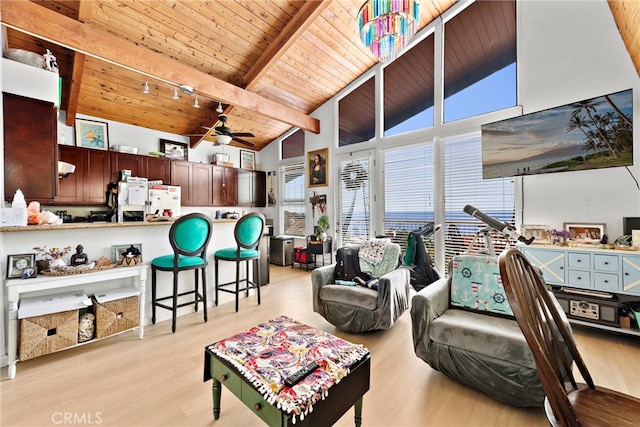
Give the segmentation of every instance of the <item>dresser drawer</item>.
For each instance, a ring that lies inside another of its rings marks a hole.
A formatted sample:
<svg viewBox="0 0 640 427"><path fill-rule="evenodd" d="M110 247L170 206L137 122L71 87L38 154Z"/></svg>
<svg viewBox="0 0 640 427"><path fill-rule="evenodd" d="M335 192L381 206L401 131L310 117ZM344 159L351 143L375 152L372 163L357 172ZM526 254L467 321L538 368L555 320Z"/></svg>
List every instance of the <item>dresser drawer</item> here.
<svg viewBox="0 0 640 427"><path fill-rule="evenodd" d="M606 255L594 254L594 269L598 271L618 272L619 268L618 261L619 259L617 255Z"/></svg>
<svg viewBox="0 0 640 427"><path fill-rule="evenodd" d="M591 274L589 271L577 270L568 270L568 284L572 286L583 288L588 288L592 287L591 284Z"/></svg>
<svg viewBox="0 0 640 427"><path fill-rule="evenodd" d="M212 376L222 383L235 395L239 398L241 397L241 386L242 382L241 378L228 367L224 364L218 360L212 357L211 360L212 370Z"/></svg>
<svg viewBox="0 0 640 427"><path fill-rule="evenodd" d="M568 269L584 269L588 270L591 269L590 254L586 253L571 253L571 251L568 255Z"/></svg>
<svg viewBox="0 0 640 427"><path fill-rule="evenodd" d="M620 282L618 274L605 273L595 272L594 275L594 288L599 290L614 291L618 291L620 290L619 286Z"/></svg>
<svg viewBox="0 0 640 427"><path fill-rule="evenodd" d="M264 421L268 426L275 426L286 425L283 422L284 412L280 411L274 406L270 404L264 399L262 395L247 383L242 383L242 395L241 399L243 403Z"/></svg>

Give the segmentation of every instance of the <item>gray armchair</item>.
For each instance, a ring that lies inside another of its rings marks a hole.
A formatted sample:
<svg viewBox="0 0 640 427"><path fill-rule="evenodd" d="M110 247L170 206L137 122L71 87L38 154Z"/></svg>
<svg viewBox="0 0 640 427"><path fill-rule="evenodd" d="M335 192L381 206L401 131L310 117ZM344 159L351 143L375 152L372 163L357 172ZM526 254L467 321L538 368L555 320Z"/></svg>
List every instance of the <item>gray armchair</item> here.
<svg viewBox="0 0 640 427"><path fill-rule="evenodd" d="M515 406L543 406L545 394L538 376L535 361L528 345L516 321L511 319L487 315L450 307L450 278L443 278L424 288L412 298L411 314L414 349L417 356L433 368L462 383L477 389L496 399Z"/></svg>
<svg viewBox="0 0 640 427"><path fill-rule="evenodd" d="M339 329L347 332L358 333L368 331L381 330L390 328L409 306L410 286L409 270L400 267L380 277L377 291L366 287L337 285L334 280L335 263L314 269L311 276L313 291L313 310L321 315L328 321Z"/></svg>

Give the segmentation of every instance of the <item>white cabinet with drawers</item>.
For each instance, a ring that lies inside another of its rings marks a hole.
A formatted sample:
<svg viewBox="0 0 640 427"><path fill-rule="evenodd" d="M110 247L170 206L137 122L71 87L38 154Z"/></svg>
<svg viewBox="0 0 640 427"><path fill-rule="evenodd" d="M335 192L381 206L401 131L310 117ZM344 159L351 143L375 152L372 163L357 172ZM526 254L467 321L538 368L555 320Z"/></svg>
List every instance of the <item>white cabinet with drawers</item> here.
<svg viewBox="0 0 640 427"><path fill-rule="evenodd" d="M533 264L540 268L547 284L570 291L572 289L603 292L616 295L617 299L640 302L640 251L613 250L585 247L525 245L518 247ZM594 326L640 335L640 331L600 325L586 321L576 320L574 316L575 323L586 323L590 326ZM589 301L589 296L576 296L574 301L568 303L575 303ZM602 307L612 304L602 299Z"/></svg>

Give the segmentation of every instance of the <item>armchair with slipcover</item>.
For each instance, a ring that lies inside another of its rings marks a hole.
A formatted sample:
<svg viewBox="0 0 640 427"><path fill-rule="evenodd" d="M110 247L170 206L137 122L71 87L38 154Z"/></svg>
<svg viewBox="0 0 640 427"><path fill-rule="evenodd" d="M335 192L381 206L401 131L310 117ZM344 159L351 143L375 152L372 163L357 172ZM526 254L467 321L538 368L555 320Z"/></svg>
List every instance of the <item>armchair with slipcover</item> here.
<svg viewBox="0 0 640 427"><path fill-rule="evenodd" d="M311 276L313 292L313 310L339 329L348 332L357 333L369 331L389 329L409 306L410 286L409 270L403 267L398 267L398 261L400 253L400 245L390 242L380 243L380 240L371 240L363 243L360 249L359 265L361 270L373 278L378 278L377 289L373 289L368 286L336 284L335 270L336 264L319 267L313 271ZM379 249L384 246L383 254L379 250L377 257L370 258L362 257L364 248L372 245Z"/></svg>
<svg viewBox="0 0 640 427"><path fill-rule="evenodd" d="M509 305L502 288L501 294L492 290L493 298L478 297L479 290L490 281L501 284L496 257L477 257L475 262L492 270L485 269L474 277L470 275L477 273L474 267L463 269L459 274L469 279L472 289L464 289L456 284L457 276L450 265L448 277L439 279L413 296L411 303L412 332L415 354L432 367L459 382L479 390L496 399L514 406L543 406L545 394L539 378L534 357L515 319L504 315L486 314L489 304L497 305L495 301ZM452 304L452 299L462 300L461 294L467 294L469 303ZM570 328L565 314L561 311L565 325ZM468 262L474 257L466 257ZM452 276L454 282L452 294Z"/></svg>

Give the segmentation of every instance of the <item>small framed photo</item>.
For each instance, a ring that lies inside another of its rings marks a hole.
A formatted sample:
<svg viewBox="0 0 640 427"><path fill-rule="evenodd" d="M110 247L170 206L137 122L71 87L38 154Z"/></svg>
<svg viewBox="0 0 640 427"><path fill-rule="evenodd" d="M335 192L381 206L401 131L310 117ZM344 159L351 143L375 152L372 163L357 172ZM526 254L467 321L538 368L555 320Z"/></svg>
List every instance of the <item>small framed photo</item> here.
<svg viewBox="0 0 640 427"><path fill-rule="evenodd" d="M596 243L600 241L606 232L605 228L605 224L577 223L564 223L563 228L570 233L570 239L577 242Z"/></svg>
<svg viewBox="0 0 640 427"><path fill-rule="evenodd" d="M521 235L527 238L534 237L533 244L540 243L538 244L547 243L551 243L551 237L547 231L551 228L547 225L522 225L521 230Z"/></svg>
<svg viewBox="0 0 640 427"><path fill-rule="evenodd" d="M118 265L122 265L123 259L128 249L132 246L139 250L140 254L142 254L142 244L140 243L116 245L111 246L112 252L112 262ZM140 262L142 259L142 255L140 255Z"/></svg>
<svg viewBox="0 0 640 427"><path fill-rule="evenodd" d="M76 146L102 150L109 150L108 123L82 119L75 119L76 142Z"/></svg>
<svg viewBox="0 0 640 427"><path fill-rule="evenodd" d="M245 169L251 170L255 170L255 152L251 151L244 150L240 150L240 168Z"/></svg>
<svg viewBox="0 0 640 427"><path fill-rule="evenodd" d="M179 142L162 139L160 139L160 152L165 154L165 158L166 157L173 160L188 160L188 144Z"/></svg>
<svg viewBox="0 0 640 427"><path fill-rule="evenodd" d="M27 274L27 278L35 277L36 266L35 265L35 253L24 254L8 255L7 262L7 270L6 279L23 278L23 274ZM33 274L29 273L33 272Z"/></svg>
<svg viewBox="0 0 640 427"><path fill-rule="evenodd" d="M308 183L309 187L328 186L328 148L307 152L308 174Z"/></svg>

